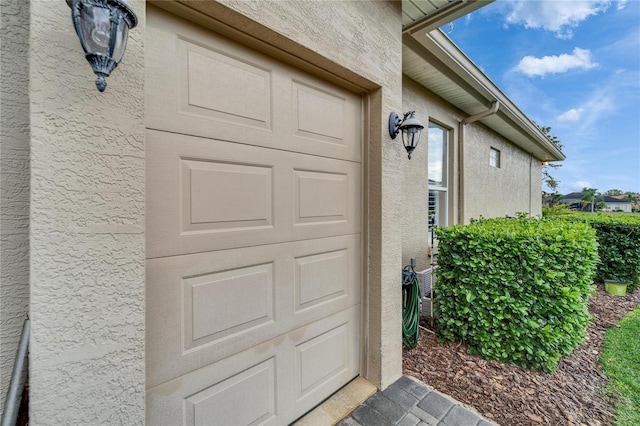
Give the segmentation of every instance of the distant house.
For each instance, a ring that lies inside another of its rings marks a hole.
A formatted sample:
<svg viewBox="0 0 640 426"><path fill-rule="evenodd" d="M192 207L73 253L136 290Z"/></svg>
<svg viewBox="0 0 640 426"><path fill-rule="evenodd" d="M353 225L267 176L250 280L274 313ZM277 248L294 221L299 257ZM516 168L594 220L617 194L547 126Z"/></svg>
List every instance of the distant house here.
<svg viewBox="0 0 640 426"><path fill-rule="evenodd" d="M569 194L564 195L562 199L562 203L566 204L570 209L586 211L592 211L589 205L584 206L582 201L583 193L581 192L574 192Z"/></svg>
<svg viewBox="0 0 640 426"><path fill-rule="evenodd" d="M622 196L608 196L598 195L595 200L596 206L600 203L604 203L606 206L598 210L605 211L613 211L632 212L632 205L631 201L624 200ZM562 202L568 205L570 209L585 211L591 211L591 207L590 204L584 204L582 199L584 193L580 192L572 192L574 193L567 194L563 196Z"/></svg>
<svg viewBox="0 0 640 426"><path fill-rule="evenodd" d="M619 196L602 196L602 200L607 206L602 210L607 211L613 211L632 212L633 208L632 202L624 199L625 195Z"/></svg>

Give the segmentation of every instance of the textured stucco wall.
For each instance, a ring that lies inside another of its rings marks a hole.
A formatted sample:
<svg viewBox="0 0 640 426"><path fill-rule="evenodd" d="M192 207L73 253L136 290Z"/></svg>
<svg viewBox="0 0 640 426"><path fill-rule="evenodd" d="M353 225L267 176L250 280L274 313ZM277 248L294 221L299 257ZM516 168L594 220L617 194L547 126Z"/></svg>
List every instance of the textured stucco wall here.
<svg viewBox="0 0 640 426"><path fill-rule="evenodd" d="M416 115L426 126L427 118L450 131L449 162L449 203L448 216L449 224L468 223L470 218L486 217L513 216L518 212L530 212L533 216L541 214L541 162L478 122L466 125L463 146L464 164L462 192L459 188L458 172L459 162L459 123L466 115L409 78L403 77L403 111L416 110ZM403 200L402 215L403 232L402 251L403 264L408 264L412 256L417 260L416 270L422 270L428 267L428 238L426 221L428 206L427 134L425 130L411 160L405 159L403 167L404 180L402 187ZM501 169L489 166L489 151L491 146L501 151ZM459 212L458 199L463 197L463 212Z"/></svg>
<svg viewBox="0 0 640 426"><path fill-rule="evenodd" d="M535 215L541 214L541 184L540 161L517 147L491 130L476 123L472 125L468 125L466 130L464 152L465 159L464 166L464 190L465 194L464 213L465 222L480 216L489 217L514 216L518 212L525 212ZM497 168L489 166L489 156L490 146L501 151L501 167Z"/></svg>
<svg viewBox="0 0 640 426"><path fill-rule="evenodd" d="M214 4L195 1L190 6L269 43L276 44L293 55L342 77L349 79L344 70L368 80L372 85L362 86L370 90L365 144L368 151L367 199L368 213L368 257L366 291L365 296L368 302L366 348L366 362L362 374L382 389L401 375L401 294L400 289L402 230L400 222L403 148L390 139L387 129L388 113L401 109L401 3L392 1L363 2L359 1L282 1L268 2L260 1L228 0L222 2L227 8L255 22L258 26L229 15ZM288 45L277 38L271 32L293 41L297 45Z"/></svg>
<svg viewBox="0 0 640 426"><path fill-rule="evenodd" d="M542 215L542 162L534 157L531 160L531 182L530 186L531 190L531 208L529 213L533 216L537 216Z"/></svg>
<svg viewBox="0 0 640 426"><path fill-rule="evenodd" d="M449 198L448 219L450 224L457 223L457 187L458 183L457 174L457 145L458 123L464 116L456 109L411 79L403 77L403 112L415 110L416 116L425 126L418 146L415 150L411 160L405 158L403 170L404 178L402 189L403 197L403 244L402 249L403 264L409 264L411 257L416 258L416 271L423 270L430 266L428 228L427 220L428 214L428 135L427 131L428 121L432 121L448 129L450 134L449 159Z"/></svg>
<svg viewBox="0 0 640 426"><path fill-rule="evenodd" d="M107 92L99 93L94 84L95 77L85 59L70 19L70 10L64 1L32 0L30 20L31 220L31 286L30 419L33 424L142 424L144 419L144 238L145 172L144 149L144 30L145 6L142 0L130 1L140 20L139 27L131 31L125 59L108 80Z"/></svg>
<svg viewBox="0 0 640 426"><path fill-rule="evenodd" d="M29 141L28 68L29 8L29 2L21 0L3 0L0 4L0 26L2 30L0 48L0 410L3 409L24 320L28 311L29 297Z"/></svg>

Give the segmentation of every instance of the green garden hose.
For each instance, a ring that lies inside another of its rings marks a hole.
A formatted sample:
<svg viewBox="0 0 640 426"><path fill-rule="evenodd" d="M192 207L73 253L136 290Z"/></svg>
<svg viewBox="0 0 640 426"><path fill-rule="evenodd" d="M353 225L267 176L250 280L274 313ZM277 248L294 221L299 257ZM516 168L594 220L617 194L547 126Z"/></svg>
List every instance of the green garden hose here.
<svg viewBox="0 0 640 426"><path fill-rule="evenodd" d="M408 349L414 349L418 343L419 331L420 310L421 294L418 279L413 266L404 266L402 277L403 275L402 292L402 302L403 312L402 325L403 345Z"/></svg>

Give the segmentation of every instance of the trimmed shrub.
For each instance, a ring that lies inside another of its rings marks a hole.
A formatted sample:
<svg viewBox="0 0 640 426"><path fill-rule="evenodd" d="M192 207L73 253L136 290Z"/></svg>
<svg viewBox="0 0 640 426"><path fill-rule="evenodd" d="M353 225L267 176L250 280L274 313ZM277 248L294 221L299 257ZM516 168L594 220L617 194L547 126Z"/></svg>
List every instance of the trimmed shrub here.
<svg viewBox="0 0 640 426"><path fill-rule="evenodd" d="M575 213L555 218L567 221L587 223L595 229L598 246L600 261L596 269L596 280L601 281L611 279L628 283L627 291L632 292L640 286L640 215L635 214L607 213Z"/></svg>
<svg viewBox="0 0 640 426"><path fill-rule="evenodd" d="M575 211L568 208L567 204L562 203L557 205L545 207L542 208L542 215L546 217L549 216L565 215L569 214L573 214Z"/></svg>
<svg viewBox="0 0 640 426"><path fill-rule="evenodd" d="M597 256L595 231L586 224L547 220L525 219L482 219L469 225L460 225L437 229L438 247L438 271L435 289L438 318L438 333L441 340L460 340L469 344L473 353L478 353L486 358L552 372L561 357L571 353L583 340L590 317L587 307L587 300L594 290L592 283Z"/></svg>

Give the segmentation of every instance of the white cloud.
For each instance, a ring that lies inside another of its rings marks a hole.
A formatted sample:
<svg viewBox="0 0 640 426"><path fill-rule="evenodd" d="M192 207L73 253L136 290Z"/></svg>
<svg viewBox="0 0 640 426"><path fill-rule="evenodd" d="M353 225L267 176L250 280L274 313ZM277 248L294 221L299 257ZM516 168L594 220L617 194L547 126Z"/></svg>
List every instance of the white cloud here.
<svg viewBox="0 0 640 426"><path fill-rule="evenodd" d="M584 108L574 108L567 111L560 115L557 119L560 122L574 122L580 119L582 115L584 112Z"/></svg>
<svg viewBox="0 0 640 426"><path fill-rule="evenodd" d="M593 134L599 122L605 118L614 115L619 107L619 102L616 102L616 96L620 89L613 83L604 83L602 87L595 91L591 92L585 100L580 105L565 112L556 118L558 127L571 127L574 134Z"/></svg>
<svg viewBox="0 0 640 426"><path fill-rule="evenodd" d="M628 0L618 0L616 6L617 10L621 10L625 8L625 7L628 2Z"/></svg>
<svg viewBox="0 0 640 426"><path fill-rule="evenodd" d="M529 76L543 76L547 74L563 73L573 69L591 69L599 64L592 62L590 50L582 49L576 47L571 54L563 54L556 56L545 56L541 58L536 58L532 56L525 56L514 69Z"/></svg>
<svg viewBox="0 0 640 426"><path fill-rule="evenodd" d="M571 188L576 189L582 190L584 188L591 188L591 183L587 181L577 181L572 183L571 184Z"/></svg>
<svg viewBox="0 0 640 426"><path fill-rule="evenodd" d="M542 29L555 32L557 38L568 39L573 38L573 29L590 16L606 11L611 5L612 1L575 0L573 1L509 1L510 10L506 15L506 24L523 25L527 28ZM623 8L627 0L621 0L617 2L618 9Z"/></svg>

